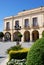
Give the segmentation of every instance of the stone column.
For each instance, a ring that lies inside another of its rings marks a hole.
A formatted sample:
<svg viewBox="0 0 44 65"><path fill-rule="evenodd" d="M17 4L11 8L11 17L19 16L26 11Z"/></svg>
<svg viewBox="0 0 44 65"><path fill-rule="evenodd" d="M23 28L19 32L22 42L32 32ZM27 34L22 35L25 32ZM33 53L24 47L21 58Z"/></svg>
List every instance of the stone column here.
<svg viewBox="0 0 44 65"><path fill-rule="evenodd" d="M11 34L11 40L13 43L13 34Z"/></svg>
<svg viewBox="0 0 44 65"><path fill-rule="evenodd" d="M30 34L30 43L32 40L32 34Z"/></svg>
<svg viewBox="0 0 44 65"><path fill-rule="evenodd" d="M42 34L39 34L39 38L42 38Z"/></svg>
<svg viewBox="0 0 44 65"><path fill-rule="evenodd" d="M21 39L21 42L24 42L24 34Z"/></svg>

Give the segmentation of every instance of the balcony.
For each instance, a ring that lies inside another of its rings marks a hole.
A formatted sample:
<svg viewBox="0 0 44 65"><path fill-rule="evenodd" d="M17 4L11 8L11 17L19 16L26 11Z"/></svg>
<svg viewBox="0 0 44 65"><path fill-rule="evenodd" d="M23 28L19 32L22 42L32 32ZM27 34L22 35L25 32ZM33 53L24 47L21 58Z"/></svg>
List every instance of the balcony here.
<svg viewBox="0 0 44 65"><path fill-rule="evenodd" d="M24 26L24 29L30 29L30 26Z"/></svg>
<svg viewBox="0 0 44 65"><path fill-rule="evenodd" d="M6 31L9 31L10 29L11 28L6 28Z"/></svg>
<svg viewBox="0 0 44 65"><path fill-rule="evenodd" d="M21 26L14 26L14 29L17 30L21 30Z"/></svg>
<svg viewBox="0 0 44 65"><path fill-rule="evenodd" d="M35 29L39 29L39 26L38 25L34 26L33 24L32 28Z"/></svg>

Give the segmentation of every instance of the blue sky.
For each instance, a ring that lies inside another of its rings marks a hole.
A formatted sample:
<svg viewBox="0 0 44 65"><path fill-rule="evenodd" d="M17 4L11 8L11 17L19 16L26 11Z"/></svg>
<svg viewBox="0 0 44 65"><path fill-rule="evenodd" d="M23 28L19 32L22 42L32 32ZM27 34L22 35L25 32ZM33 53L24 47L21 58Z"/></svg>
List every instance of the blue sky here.
<svg viewBox="0 0 44 65"><path fill-rule="evenodd" d="M44 0L0 0L0 31L3 31L3 26L4 28L3 23L4 22L3 19L4 18L8 16L12 16L15 15L19 12L25 9L26 10L39 7L42 6L44 6Z"/></svg>

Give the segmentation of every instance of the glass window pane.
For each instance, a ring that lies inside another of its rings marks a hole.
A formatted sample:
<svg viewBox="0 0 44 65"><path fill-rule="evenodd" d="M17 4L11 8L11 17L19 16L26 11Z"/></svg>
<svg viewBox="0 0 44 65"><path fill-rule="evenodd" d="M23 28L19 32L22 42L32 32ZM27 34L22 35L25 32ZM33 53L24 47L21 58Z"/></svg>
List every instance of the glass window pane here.
<svg viewBox="0 0 44 65"><path fill-rule="evenodd" d="M10 29L10 22L7 22L6 25L6 29Z"/></svg>
<svg viewBox="0 0 44 65"><path fill-rule="evenodd" d="M19 25L19 21L15 21L15 26L18 27Z"/></svg>
<svg viewBox="0 0 44 65"><path fill-rule="evenodd" d="M37 26L38 25L37 18L36 16L34 19L33 17L33 26Z"/></svg>
<svg viewBox="0 0 44 65"><path fill-rule="evenodd" d="M29 25L29 20L27 19L25 19L25 27L28 27Z"/></svg>

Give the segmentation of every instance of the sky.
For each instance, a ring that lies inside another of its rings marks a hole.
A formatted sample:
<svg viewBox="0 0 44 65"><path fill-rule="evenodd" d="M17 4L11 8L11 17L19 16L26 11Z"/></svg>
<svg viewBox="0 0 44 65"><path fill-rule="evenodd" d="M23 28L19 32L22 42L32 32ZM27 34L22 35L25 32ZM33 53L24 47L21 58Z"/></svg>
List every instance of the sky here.
<svg viewBox="0 0 44 65"><path fill-rule="evenodd" d="M17 14L19 13L17 12L20 12L24 10L27 10L35 8L42 6L44 6L44 0L0 0L0 32L3 31L4 25L3 27L4 21L3 19L6 17L13 16Z"/></svg>

